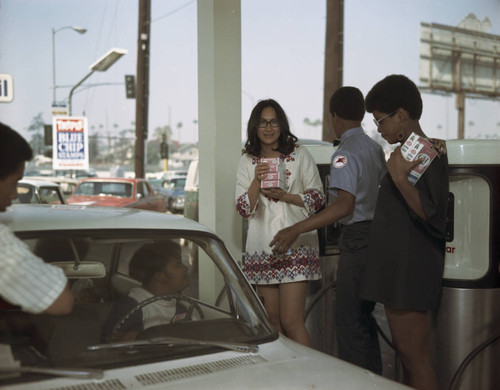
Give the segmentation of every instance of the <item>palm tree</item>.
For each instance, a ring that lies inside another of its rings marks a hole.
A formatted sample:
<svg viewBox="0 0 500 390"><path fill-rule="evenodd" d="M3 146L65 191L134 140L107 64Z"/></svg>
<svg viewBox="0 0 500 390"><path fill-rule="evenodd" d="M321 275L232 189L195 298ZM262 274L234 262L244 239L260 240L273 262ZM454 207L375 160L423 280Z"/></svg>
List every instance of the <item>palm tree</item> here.
<svg viewBox="0 0 500 390"><path fill-rule="evenodd" d="M44 127L45 123L43 119L43 115L41 112L34 117L33 118L27 130L30 132L35 132L32 137L30 141L33 150L35 154L41 154L44 144L44 138L42 134Z"/></svg>

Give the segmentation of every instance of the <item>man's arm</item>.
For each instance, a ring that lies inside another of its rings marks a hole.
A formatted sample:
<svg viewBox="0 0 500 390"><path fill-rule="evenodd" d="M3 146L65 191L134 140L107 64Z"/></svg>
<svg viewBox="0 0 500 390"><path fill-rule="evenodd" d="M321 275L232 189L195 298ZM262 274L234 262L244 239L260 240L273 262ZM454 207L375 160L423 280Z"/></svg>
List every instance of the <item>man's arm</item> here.
<svg viewBox="0 0 500 390"><path fill-rule="evenodd" d="M56 299L45 311L44 313L55 315L61 315L70 313L73 307L74 301L74 297L67 283L66 286L59 296Z"/></svg>
<svg viewBox="0 0 500 390"><path fill-rule="evenodd" d="M319 213L312 216L289 227L281 230L275 235L269 245L279 252L286 252L292 244L293 244L300 234L320 228L336 222L345 216L351 214L354 210L355 200L355 196L346 191L338 190L338 198L331 204Z"/></svg>

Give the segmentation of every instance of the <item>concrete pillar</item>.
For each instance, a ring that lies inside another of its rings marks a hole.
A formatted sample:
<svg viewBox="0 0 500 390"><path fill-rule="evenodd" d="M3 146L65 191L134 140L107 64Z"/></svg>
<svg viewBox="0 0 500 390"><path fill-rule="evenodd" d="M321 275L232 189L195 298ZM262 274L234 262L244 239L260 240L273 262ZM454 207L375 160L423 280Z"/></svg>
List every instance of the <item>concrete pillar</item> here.
<svg viewBox="0 0 500 390"><path fill-rule="evenodd" d="M241 7L240 0L198 0L198 81L199 129L199 221L215 231L224 241L229 251L238 262L241 258L242 248L241 238L242 226L241 217L235 212L234 201L236 174L242 147L241 132ZM209 294L218 295L222 282L216 278L216 271L207 267L207 262L200 256L199 263L200 291L205 297Z"/></svg>

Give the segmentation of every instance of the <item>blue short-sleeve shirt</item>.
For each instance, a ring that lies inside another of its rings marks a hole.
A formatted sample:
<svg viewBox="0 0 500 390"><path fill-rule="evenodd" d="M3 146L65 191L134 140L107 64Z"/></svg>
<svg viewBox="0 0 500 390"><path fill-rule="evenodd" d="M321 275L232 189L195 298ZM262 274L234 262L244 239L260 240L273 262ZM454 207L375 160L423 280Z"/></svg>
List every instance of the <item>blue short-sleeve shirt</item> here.
<svg viewBox="0 0 500 390"><path fill-rule="evenodd" d="M356 199L353 213L346 216L339 221L346 225L373 219L380 181L387 171L385 157L382 147L368 136L361 127L350 129L342 134L341 141L337 150L332 156L329 180L329 187L330 199L336 199L338 195L338 189L351 193Z"/></svg>

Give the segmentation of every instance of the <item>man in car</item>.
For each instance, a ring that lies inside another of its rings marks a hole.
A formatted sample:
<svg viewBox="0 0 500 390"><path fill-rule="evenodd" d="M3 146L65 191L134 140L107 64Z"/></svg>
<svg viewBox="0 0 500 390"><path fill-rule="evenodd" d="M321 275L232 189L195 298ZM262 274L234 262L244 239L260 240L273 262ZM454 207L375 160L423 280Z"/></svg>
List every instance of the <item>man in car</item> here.
<svg viewBox="0 0 500 390"><path fill-rule="evenodd" d="M8 227L0 223L0 305L4 308L10 305L19 306L22 311L35 314L44 313L57 315L70 313L73 306L74 298L69 288L66 277L61 269L46 263L30 251L27 246L10 231ZM17 183L23 176L26 161L30 160L33 156L32 149L23 137L5 124L0 123L0 212L6 212L7 207L11 205L12 200L17 198Z"/></svg>
<svg viewBox="0 0 500 390"><path fill-rule="evenodd" d="M160 299L145 305L141 309L131 313L140 303L156 296L179 293L190 285L188 274L188 268L182 261L181 247L178 243L168 240L146 243L134 254L129 264L129 276L141 282L141 286L132 288L127 296L121 298L115 302L103 327L103 338L107 341L127 341L134 340L141 331L159 325L164 325L186 318L186 308L174 299Z"/></svg>

